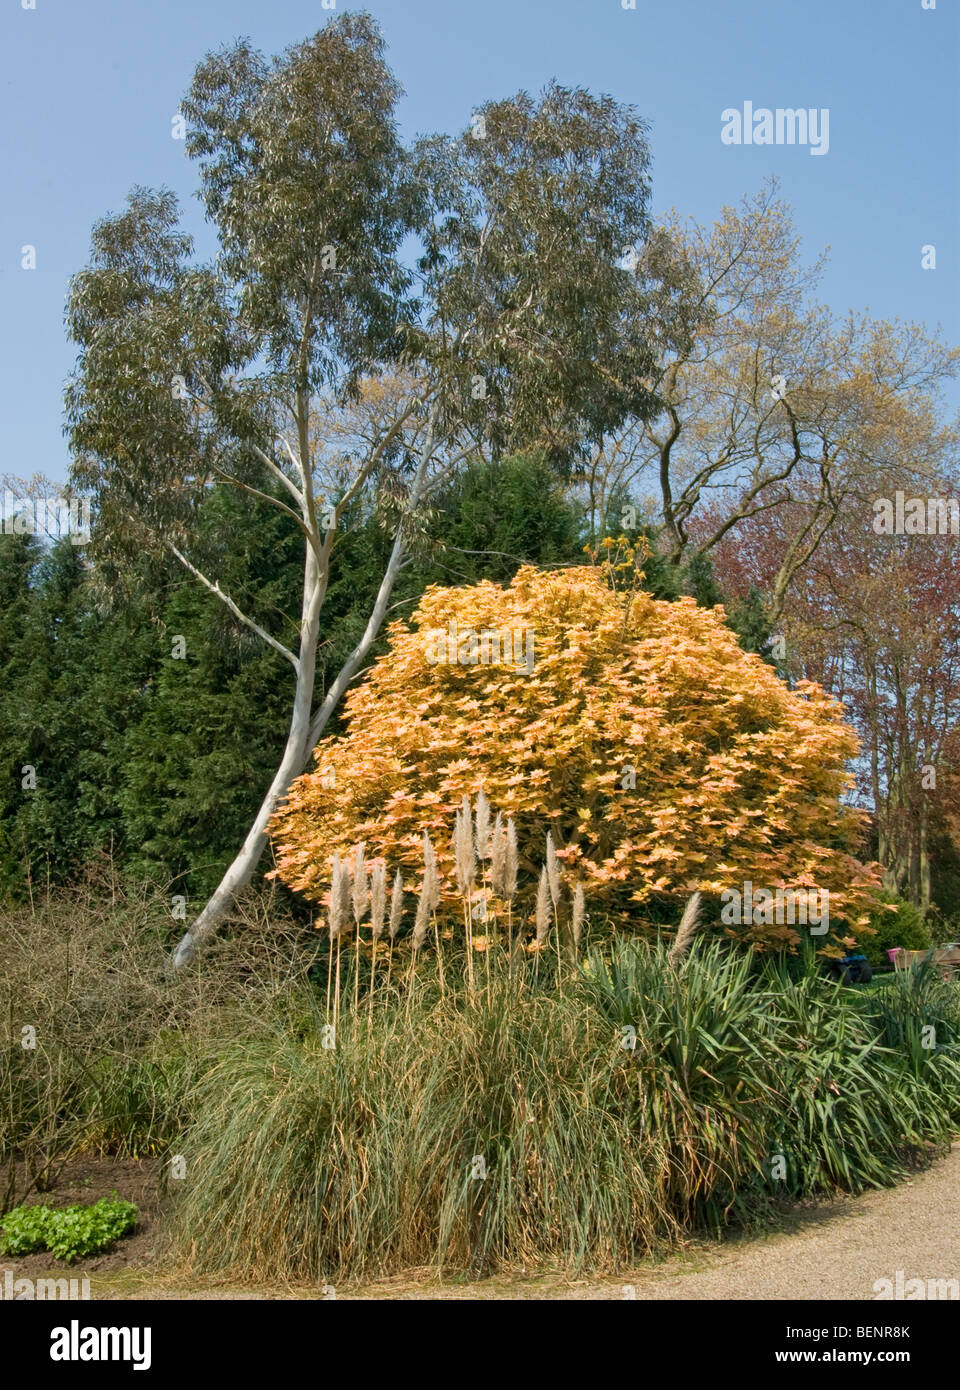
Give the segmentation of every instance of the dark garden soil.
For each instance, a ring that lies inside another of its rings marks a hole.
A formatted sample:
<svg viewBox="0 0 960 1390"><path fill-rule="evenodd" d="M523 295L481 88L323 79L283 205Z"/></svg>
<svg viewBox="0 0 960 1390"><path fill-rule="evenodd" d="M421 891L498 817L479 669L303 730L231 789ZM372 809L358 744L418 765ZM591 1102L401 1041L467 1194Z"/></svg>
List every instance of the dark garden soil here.
<svg viewBox="0 0 960 1390"><path fill-rule="evenodd" d="M101 1272L114 1272L149 1263L152 1257L159 1209L159 1160L140 1160L82 1156L69 1161L56 1178L52 1191L32 1192L22 1204L58 1207L75 1204L88 1205L104 1198L132 1201L140 1208L137 1228L103 1253L79 1259L69 1266L43 1251L24 1256L0 1256L0 1269L12 1269L15 1277L45 1275L56 1269L78 1278Z"/></svg>

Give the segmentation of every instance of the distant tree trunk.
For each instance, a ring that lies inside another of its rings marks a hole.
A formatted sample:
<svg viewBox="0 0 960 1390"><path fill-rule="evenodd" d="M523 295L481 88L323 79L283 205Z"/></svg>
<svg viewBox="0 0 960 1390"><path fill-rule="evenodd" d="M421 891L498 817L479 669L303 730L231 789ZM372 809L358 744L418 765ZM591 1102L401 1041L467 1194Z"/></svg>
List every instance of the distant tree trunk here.
<svg viewBox="0 0 960 1390"><path fill-rule="evenodd" d="M931 866L928 842L928 830L926 808L921 809L919 833L919 905L926 916L930 908L932 896L931 887Z"/></svg>

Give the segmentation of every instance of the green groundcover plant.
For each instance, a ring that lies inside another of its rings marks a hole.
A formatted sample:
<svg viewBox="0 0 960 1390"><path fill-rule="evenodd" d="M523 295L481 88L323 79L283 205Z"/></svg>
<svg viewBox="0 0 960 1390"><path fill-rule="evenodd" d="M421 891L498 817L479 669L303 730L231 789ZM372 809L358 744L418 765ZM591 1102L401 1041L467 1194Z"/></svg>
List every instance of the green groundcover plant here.
<svg viewBox="0 0 960 1390"><path fill-rule="evenodd" d="M7 1255L23 1255L44 1250L69 1263L80 1257L99 1253L130 1232L137 1225L138 1207L129 1201L104 1199L87 1206L75 1205L57 1208L38 1205L15 1208L0 1219L0 1253Z"/></svg>

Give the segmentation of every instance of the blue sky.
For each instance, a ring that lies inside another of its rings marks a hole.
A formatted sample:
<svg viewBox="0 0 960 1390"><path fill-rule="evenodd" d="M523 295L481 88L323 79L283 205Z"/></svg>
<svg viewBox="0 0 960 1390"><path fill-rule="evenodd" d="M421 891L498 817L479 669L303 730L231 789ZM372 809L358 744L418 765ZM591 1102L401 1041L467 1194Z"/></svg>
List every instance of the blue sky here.
<svg viewBox="0 0 960 1390"><path fill-rule="evenodd" d="M640 0L633 11L614 0L375 0L359 6L337 0L338 8L366 8L381 21L394 70L407 91L400 113L404 134L462 129L479 103L558 79L630 101L652 122L654 213L674 207L705 222L776 173L811 257L829 243L832 254L820 295L835 310L868 308L875 316L921 319L960 343L958 278L958 26L956 0L938 0L931 11L918 0ZM67 281L88 257L90 226L99 216L120 210L131 185L170 186L182 197L188 230L201 231L194 168L170 133L171 121L195 65L207 51L244 34L270 54L313 33L330 16L316 0L37 0L1 0L0 49L4 54L2 206L0 210L0 381L4 450L1 472L64 478L69 458L62 435L62 387L73 358L61 324ZM823 157L801 146L723 145L720 112L750 100L755 107L830 108L830 149ZM921 246L936 246L937 270L921 270ZM36 246L37 270L21 269L21 247Z"/></svg>

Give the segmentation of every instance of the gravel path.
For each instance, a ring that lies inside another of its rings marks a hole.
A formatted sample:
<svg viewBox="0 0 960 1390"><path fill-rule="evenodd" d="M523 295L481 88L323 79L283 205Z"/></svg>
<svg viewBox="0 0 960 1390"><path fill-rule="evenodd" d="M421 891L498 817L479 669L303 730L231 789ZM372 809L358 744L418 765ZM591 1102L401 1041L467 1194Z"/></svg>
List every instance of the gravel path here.
<svg viewBox="0 0 960 1390"><path fill-rule="evenodd" d="M894 1278L900 1269L905 1280L960 1279L960 1147L952 1153L923 1173L892 1188L822 1206L793 1218L788 1231L711 1252L700 1268L683 1273L662 1271L633 1279L637 1299L875 1299L874 1281Z"/></svg>

